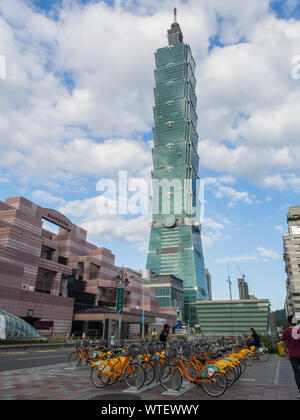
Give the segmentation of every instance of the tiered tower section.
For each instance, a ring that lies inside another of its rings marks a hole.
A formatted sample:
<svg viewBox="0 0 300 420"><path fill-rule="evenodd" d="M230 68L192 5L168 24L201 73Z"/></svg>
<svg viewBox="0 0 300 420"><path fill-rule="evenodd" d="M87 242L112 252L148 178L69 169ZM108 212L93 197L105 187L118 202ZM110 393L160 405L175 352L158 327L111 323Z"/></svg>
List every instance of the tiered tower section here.
<svg viewBox="0 0 300 420"><path fill-rule="evenodd" d="M154 139L152 180L153 184L152 209L153 213L152 218L149 248L146 268L156 275L172 274L184 281L184 321L191 326L197 322L194 302L198 300L209 300L208 294L199 220L198 180L199 157L197 153L198 140L197 129L195 64L189 45L183 43L183 36L175 14L175 19L168 33L169 46L156 50L155 59L156 63L155 78L156 85L154 92L155 100L154 115L155 125L153 129Z"/></svg>

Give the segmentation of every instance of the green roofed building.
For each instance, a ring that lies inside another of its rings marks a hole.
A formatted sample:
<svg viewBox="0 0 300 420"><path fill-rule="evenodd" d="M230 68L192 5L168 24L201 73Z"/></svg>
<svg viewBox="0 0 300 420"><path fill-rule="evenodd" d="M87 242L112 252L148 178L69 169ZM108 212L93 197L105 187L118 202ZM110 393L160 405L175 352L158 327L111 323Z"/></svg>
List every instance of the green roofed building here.
<svg viewBox="0 0 300 420"><path fill-rule="evenodd" d="M153 129L154 139L152 182L153 186L152 203L152 219L147 263L147 267L153 275L172 275L184 281L184 312L183 321L192 326L197 322L195 308L195 301L209 299L201 239L200 214L200 204L198 198L199 179L198 175L199 157L197 153L198 141L197 129L195 64L189 45L183 42L183 36L175 14L174 22L168 32L168 46L158 49L155 55L156 66L155 75L155 100L154 115L155 125Z"/></svg>
<svg viewBox="0 0 300 420"><path fill-rule="evenodd" d="M272 314L270 310L270 303L268 299L256 299L248 300L225 300L204 302L199 300L196 304L197 323L200 327L201 334L206 335L218 335L225 336L250 334L250 328L254 328L258 333L264 335L270 332L273 333L274 329Z"/></svg>

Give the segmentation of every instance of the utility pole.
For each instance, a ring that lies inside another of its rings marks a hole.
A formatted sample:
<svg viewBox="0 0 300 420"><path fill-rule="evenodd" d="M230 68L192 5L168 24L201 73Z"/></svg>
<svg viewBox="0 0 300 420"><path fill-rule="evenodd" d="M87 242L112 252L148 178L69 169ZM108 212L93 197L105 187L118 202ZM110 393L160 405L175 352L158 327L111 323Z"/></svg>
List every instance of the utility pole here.
<svg viewBox="0 0 300 420"><path fill-rule="evenodd" d="M227 264L228 277L229 278L225 281L228 282L229 286L230 297L230 301L232 301L232 294L231 287L232 283L230 278L229 269L229 264ZM232 335L234 335L234 330L233 319L232 308L232 304L230 304L230 313L231 321L232 331Z"/></svg>
<svg viewBox="0 0 300 420"><path fill-rule="evenodd" d="M230 279L229 270L229 264L227 264L228 274L228 279L225 281L229 283L230 301L231 299L232 301L232 294L231 287L232 283Z"/></svg>

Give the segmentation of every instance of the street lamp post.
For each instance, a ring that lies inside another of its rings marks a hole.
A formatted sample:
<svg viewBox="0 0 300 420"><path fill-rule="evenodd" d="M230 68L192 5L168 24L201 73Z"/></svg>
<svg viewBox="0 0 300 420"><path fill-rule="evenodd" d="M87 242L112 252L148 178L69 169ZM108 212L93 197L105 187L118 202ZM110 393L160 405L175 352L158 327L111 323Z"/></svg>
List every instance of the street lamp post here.
<svg viewBox="0 0 300 420"><path fill-rule="evenodd" d="M142 278L142 303L143 301L142 306L143 304L142 311L142 339L144 339L145 327L144 310L144 278Z"/></svg>
<svg viewBox="0 0 300 420"><path fill-rule="evenodd" d="M145 283L150 281L150 271L146 269L141 271L142 277L141 276L142 284L142 339L144 339L145 331L145 313L144 296L144 291Z"/></svg>
<svg viewBox="0 0 300 420"><path fill-rule="evenodd" d="M121 341L121 334L122 316L123 310L124 296L124 286L128 286L128 280L129 279L125 278L124 268L122 267L115 279L117 285L121 284L123 287L118 288L117 299L117 311L119 314L118 336L118 343L120 347Z"/></svg>

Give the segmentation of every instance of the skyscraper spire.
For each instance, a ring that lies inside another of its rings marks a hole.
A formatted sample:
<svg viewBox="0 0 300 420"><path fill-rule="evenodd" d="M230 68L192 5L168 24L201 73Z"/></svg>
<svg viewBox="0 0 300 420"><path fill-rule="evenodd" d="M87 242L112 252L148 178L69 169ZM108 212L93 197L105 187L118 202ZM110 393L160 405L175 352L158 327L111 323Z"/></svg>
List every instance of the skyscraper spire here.
<svg viewBox="0 0 300 420"><path fill-rule="evenodd" d="M183 41L183 37L182 32L180 26L177 22L177 10L178 9L174 8L174 21L171 26L171 29L168 30L168 37L169 45L173 45L184 42Z"/></svg>

